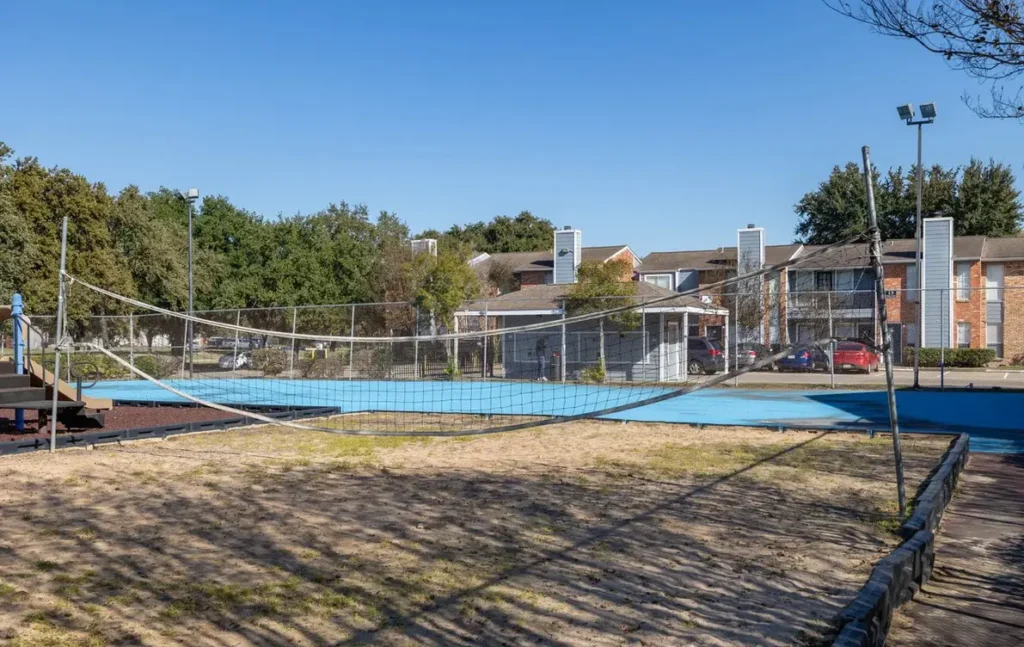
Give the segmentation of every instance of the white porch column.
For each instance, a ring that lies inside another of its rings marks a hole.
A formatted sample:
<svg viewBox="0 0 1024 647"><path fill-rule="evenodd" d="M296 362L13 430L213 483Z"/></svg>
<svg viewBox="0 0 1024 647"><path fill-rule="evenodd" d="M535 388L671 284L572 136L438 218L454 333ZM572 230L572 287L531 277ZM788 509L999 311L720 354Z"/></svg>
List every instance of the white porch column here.
<svg viewBox="0 0 1024 647"><path fill-rule="evenodd" d="M659 313L658 345L659 352L658 355L659 359L658 378L658 382L664 382L666 379L665 362L665 351L666 351L664 343L665 317L664 313Z"/></svg>

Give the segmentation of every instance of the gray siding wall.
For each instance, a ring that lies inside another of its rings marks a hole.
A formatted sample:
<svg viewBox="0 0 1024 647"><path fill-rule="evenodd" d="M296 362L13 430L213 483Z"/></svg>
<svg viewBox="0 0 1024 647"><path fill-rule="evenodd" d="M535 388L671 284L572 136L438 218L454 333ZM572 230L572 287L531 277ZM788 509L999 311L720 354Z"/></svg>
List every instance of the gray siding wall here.
<svg viewBox="0 0 1024 647"><path fill-rule="evenodd" d="M681 270L677 272L676 283L676 289L681 292L683 291L695 289L699 287L699 272L695 270Z"/></svg>
<svg viewBox="0 0 1024 647"><path fill-rule="evenodd" d="M554 284L566 284L575 282L576 274L576 268L579 264L582 252L581 245L581 232L577 230L556 230L554 237ZM568 250L569 253L562 254L562 250Z"/></svg>
<svg viewBox="0 0 1024 647"><path fill-rule="evenodd" d="M924 324L923 347L950 347L955 322L951 322L952 284L952 220L944 218L931 218L924 220L924 251L923 320Z"/></svg>
<svg viewBox="0 0 1024 647"><path fill-rule="evenodd" d="M737 261L740 275L746 273L760 269L764 256L764 248L763 231L759 229L743 229L738 231L738 252Z"/></svg>

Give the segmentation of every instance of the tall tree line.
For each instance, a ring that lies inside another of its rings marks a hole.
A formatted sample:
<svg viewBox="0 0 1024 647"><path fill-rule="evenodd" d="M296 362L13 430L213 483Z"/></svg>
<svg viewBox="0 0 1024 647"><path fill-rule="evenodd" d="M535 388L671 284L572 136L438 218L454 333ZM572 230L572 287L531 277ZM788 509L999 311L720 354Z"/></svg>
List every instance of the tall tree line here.
<svg viewBox="0 0 1024 647"><path fill-rule="evenodd" d="M414 259L409 245L410 229L396 214L384 211L372 216L365 206L339 202L311 215L268 218L236 206L226 196L209 195L194 207L194 287L196 309L266 308L276 306L388 302L437 303L452 299L445 289L463 296L474 291L475 274L460 271L446 277L446 269L462 265L472 251L487 251L479 242L514 249L539 247L535 230L551 232L551 224L526 213L514 218L500 216L491 223L471 225L466 230L485 232L483 237L455 234L457 227L439 236L443 242L438 259ZM0 142L0 302L8 302L12 292L21 291L32 313L55 312L61 219L69 216L68 272L81 279L161 307L181 311L187 307L187 239L188 203L174 190L163 187L150 193L131 185L113 196L102 183L94 183L66 168L45 167L34 157L15 158L10 148ZM68 311L71 322L85 322L91 315L125 313L125 307L80 288L74 288ZM380 309L377 330L404 327L410 322L389 319L402 309ZM303 317L303 325L324 330L346 330L342 322L322 321L312 315ZM550 233L545 237L543 248L550 247Z"/></svg>
<svg viewBox="0 0 1024 647"><path fill-rule="evenodd" d="M924 217L953 216L955 235L971 235L1008 236L1020 233L1024 217L1012 170L1006 165L993 161L986 163L973 159L963 167L951 168L935 165L925 170L922 186L922 213ZM798 242L827 245L867 231L867 196L861 168L853 161L842 167L835 166L826 180L815 190L804 195L794 208L799 220L795 231ZM889 169L884 175L877 169L872 170L879 226L884 239L914 238L916 222L916 166L906 170L898 167Z"/></svg>

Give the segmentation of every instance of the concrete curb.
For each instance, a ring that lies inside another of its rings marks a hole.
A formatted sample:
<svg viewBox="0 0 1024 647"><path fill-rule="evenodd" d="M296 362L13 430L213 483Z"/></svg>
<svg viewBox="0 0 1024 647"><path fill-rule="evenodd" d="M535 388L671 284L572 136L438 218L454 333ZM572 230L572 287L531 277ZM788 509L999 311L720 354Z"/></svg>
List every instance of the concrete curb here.
<svg viewBox="0 0 1024 647"><path fill-rule="evenodd" d="M836 647L882 647L885 643L895 609L912 599L920 589L930 578L934 565L934 532L951 498L956 484L969 456L969 436L961 433L952 443L922 492L915 502L914 512L901 527L899 533L905 539L902 544L876 564L868 580L855 599L836 616L835 623L839 631L832 644Z"/></svg>

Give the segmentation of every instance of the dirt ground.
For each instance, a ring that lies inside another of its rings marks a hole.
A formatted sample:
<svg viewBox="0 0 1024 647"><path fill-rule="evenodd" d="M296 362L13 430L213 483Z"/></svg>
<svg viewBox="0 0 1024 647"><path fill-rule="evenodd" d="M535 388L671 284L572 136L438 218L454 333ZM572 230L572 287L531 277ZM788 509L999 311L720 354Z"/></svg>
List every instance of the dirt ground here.
<svg viewBox="0 0 1024 647"><path fill-rule="evenodd" d="M177 437L173 439L0 459L0 642L14 646L169 645L773 645L814 644L816 634L864 583L873 563L897 543L890 438L882 437L605 422L582 422L469 439L363 438L266 428ZM908 490L912 493L948 446L948 437L905 437Z"/></svg>

